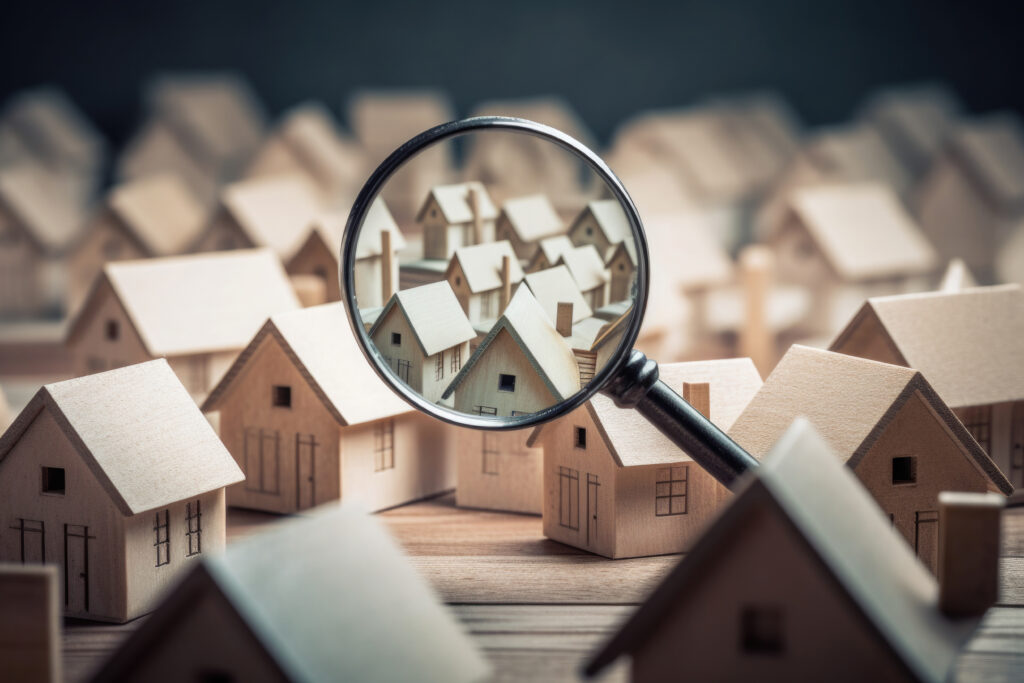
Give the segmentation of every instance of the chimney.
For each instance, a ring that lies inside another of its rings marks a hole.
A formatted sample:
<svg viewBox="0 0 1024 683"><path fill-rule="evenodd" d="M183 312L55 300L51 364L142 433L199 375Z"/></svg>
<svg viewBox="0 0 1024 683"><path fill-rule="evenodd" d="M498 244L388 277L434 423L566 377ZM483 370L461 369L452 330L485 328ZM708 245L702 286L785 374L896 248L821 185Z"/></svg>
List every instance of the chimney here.
<svg viewBox="0 0 1024 683"><path fill-rule="evenodd" d="M483 232L483 221L481 213L481 199L480 194L481 190L470 186L467 196L467 200L472 216L474 244L482 244L486 241Z"/></svg>
<svg viewBox="0 0 1024 683"><path fill-rule="evenodd" d="M556 321L556 331L563 337L570 337L572 334L573 318L573 304L570 302L558 302L557 306Z"/></svg>
<svg viewBox="0 0 1024 683"><path fill-rule="evenodd" d="M1005 498L996 493L941 492L939 496L939 548L938 575L940 591L938 608L946 615L952 617L980 616L997 601L1000 552L1000 527Z"/></svg>
<svg viewBox="0 0 1024 683"><path fill-rule="evenodd" d="M382 294L381 305L387 304L393 294L393 253L391 243L391 234L390 230L383 230L380 232L381 244L381 260Z"/></svg>
<svg viewBox="0 0 1024 683"><path fill-rule="evenodd" d="M706 382L697 383L683 382L683 398L692 406L705 417L711 419L710 408L710 384Z"/></svg>
<svg viewBox="0 0 1024 683"><path fill-rule="evenodd" d="M499 316L507 307L511 298L511 279L510 268L511 260L509 255L503 255L501 267L501 282L500 303Z"/></svg>
<svg viewBox="0 0 1024 683"><path fill-rule="evenodd" d="M760 373L765 377L770 370L774 359L774 338L769 329L766 317L766 308L774 267L774 256L770 249L763 245L751 245L744 248L739 256L740 276L745 306L744 320L739 339L739 355L751 358Z"/></svg>

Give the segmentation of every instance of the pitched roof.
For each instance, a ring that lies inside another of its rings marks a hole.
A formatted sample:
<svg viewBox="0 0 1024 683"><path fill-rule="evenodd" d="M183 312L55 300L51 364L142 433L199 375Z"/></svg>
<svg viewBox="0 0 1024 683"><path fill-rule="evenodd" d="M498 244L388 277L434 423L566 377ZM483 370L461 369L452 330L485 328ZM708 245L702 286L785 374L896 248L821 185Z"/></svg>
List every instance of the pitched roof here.
<svg viewBox="0 0 1024 683"><path fill-rule="evenodd" d="M473 214L469 201L469 195L471 191L478 192L480 217L484 220L494 220L498 215L498 211L483 184L475 181L456 184L435 186L431 190L417 217L418 221L423 219L423 215L431 197L435 200L448 224L470 223L473 219Z"/></svg>
<svg viewBox="0 0 1024 683"><path fill-rule="evenodd" d="M862 124L824 129L813 136L804 146L802 156L823 178L845 181L871 181L883 183L901 195L908 191L912 184L912 178L887 145L875 127Z"/></svg>
<svg viewBox="0 0 1024 683"><path fill-rule="evenodd" d="M603 199L589 202L581 214L589 211L607 238L612 244L632 238L632 232L626 214L616 199ZM581 217L577 217L573 222L574 226Z"/></svg>
<svg viewBox="0 0 1024 683"><path fill-rule="evenodd" d="M29 237L42 250L48 252L60 252L70 247L79 235L84 224L82 209L67 198L39 168L25 164L0 170L0 203L8 209L25 229Z"/></svg>
<svg viewBox="0 0 1024 683"><path fill-rule="evenodd" d="M411 328L421 349L426 356L431 356L441 351L474 339L477 335L446 279L438 282L396 292L385 306L368 334L372 338L380 323L393 308L397 306L408 321Z"/></svg>
<svg viewBox="0 0 1024 683"><path fill-rule="evenodd" d="M517 343L540 378L556 398L560 400L575 394L580 388L579 371L574 354L564 338L558 333L541 306L527 288L519 287L502 315L445 391L443 397L448 398L466 378L500 332L507 331Z"/></svg>
<svg viewBox="0 0 1024 683"><path fill-rule="evenodd" d="M457 262L461 268L471 292L476 293L490 291L502 287L501 272L503 257L508 255L510 263L510 279L512 284L520 282L524 276L521 266L508 240L462 247L456 250L448 270Z"/></svg>
<svg viewBox="0 0 1024 683"><path fill-rule="evenodd" d="M573 303L573 323L577 323L593 314L592 310L583 297L578 286L567 268L563 264L555 267L525 275L525 281L531 292L541 306L552 325L557 324L557 309L559 303Z"/></svg>
<svg viewBox="0 0 1024 683"><path fill-rule="evenodd" d="M560 258L560 263L566 266L581 291L588 291L601 286L609 281L610 275L606 269L604 260L594 245L585 245L563 252ZM619 244L626 244L625 240Z"/></svg>
<svg viewBox="0 0 1024 683"><path fill-rule="evenodd" d="M850 183L812 186L796 190L790 200L790 205L839 276L848 280L856 280L928 273L938 266L938 255L890 188L877 183Z"/></svg>
<svg viewBox="0 0 1024 683"><path fill-rule="evenodd" d="M563 252L575 247L567 235L558 235L541 239L538 244L539 248L539 253L542 253L549 264L554 265Z"/></svg>
<svg viewBox="0 0 1024 683"><path fill-rule="evenodd" d="M1018 212L1024 209L1024 131L1018 118L1014 114L1002 113L979 118L960 124L951 136L949 148L953 155L963 166L968 176L981 195L999 210Z"/></svg>
<svg viewBox="0 0 1024 683"><path fill-rule="evenodd" d="M32 148L32 152L48 162L56 162L70 166L81 172L97 172L105 154L106 142L98 131L71 100L63 90L49 85L16 93L5 105L2 115L3 122L16 130L23 143Z"/></svg>
<svg viewBox="0 0 1024 683"><path fill-rule="evenodd" d="M904 161L912 173L919 174L927 170L928 165L941 148L961 109L955 94L939 83L925 83L916 85L883 90L872 96L864 108L862 116L876 127L888 144Z"/></svg>
<svg viewBox="0 0 1024 683"><path fill-rule="evenodd" d="M552 236L556 236L564 231L565 227L562 220L555 211L547 196L543 194L535 194L527 196L509 199L504 202L501 211L518 237L523 241L532 242Z"/></svg>
<svg viewBox="0 0 1024 683"><path fill-rule="evenodd" d="M311 101L302 103L290 109L284 114L275 134L291 149L295 157L316 180L333 190L356 189L364 170L365 161L362 151L348 138L344 136L329 109L320 102Z"/></svg>
<svg viewBox="0 0 1024 683"><path fill-rule="evenodd" d="M920 371L946 404L954 408L990 404L1024 399L1024 294L1018 284L967 289L957 292L934 292L870 298L832 345L832 349L842 349L848 337L870 315L875 315L906 365Z"/></svg>
<svg viewBox="0 0 1024 683"><path fill-rule="evenodd" d="M224 188L221 197L221 205L235 220L254 245L269 247L284 259L291 256L300 245L314 221L324 210L315 189L304 177L294 174L259 177L236 182Z"/></svg>
<svg viewBox="0 0 1024 683"><path fill-rule="evenodd" d="M979 470L1008 495L1012 488L990 459L917 370L798 345L794 345L784 356L729 431L730 436L755 457L766 454L795 418L804 416L813 423L844 462L854 468L871 448L900 407L915 393L919 393L937 417L950 431Z"/></svg>
<svg viewBox="0 0 1024 683"><path fill-rule="evenodd" d="M222 555L203 557L157 610L143 622L99 672L98 681L131 679L135 664L167 644L166 636L187 627L181 618L214 590L241 619L237 627L248 632L276 665L275 676L291 681L364 680L407 680L468 682L486 679L489 672L486 661L407 558L379 520L348 505L329 506L302 517L285 520L230 545ZM379 643L389 643L387 656L381 656ZM242 653L223 653L225 659ZM185 654L176 649L171 656Z"/></svg>
<svg viewBox="0 0 1024 683"><path fill-rule="evenodd" d="M403 414L411 410L410 406L398 397L373 370L363 354L349 324L343 303L336 302L272 315L256 334L207 398L202 407L203 411L217 410L236 378L247 369L249 361L267 336L275 338L327 408L341 425L353 425Z"/></svg>
<svg viewBox="0 0 1024 683"><path fill-rule="evenodd" d="M204 225L206 214L203 206L192 194L176 174L159 174L147 176L120 184L111 190L107 198L107 205L129 231L154 255L171 255L183 252L198 236Z"/></svg>
<svg viewBox="0 0 1024 683"><path fill-rule="evenodd" d="M445 93L435 90L424 89L420 90L383 90L358 92L349 101L349 122L358 139L373 156L390 153L395 147L413 136L429 128L455 119L454 110L449 98Z"/></svg>
<svg viewBox="0 0 1024 683"><path fill-rule="evenodd" d="M920 679L937 682L945 680L956 655L981 618L946 619L938 612L938 588L935 580L902 539L891 531L891 523L850 470L841 466L828 445L809 422L800 417L782 436L734 499L692 549L613 638L585 667L591 676L624 653L635 651L659 625L675 611L687 608L685 596L696 587L703 576L731 558L723 549L729 539L740 533L752 515L782 515L806 544L806 549L836 581L876 635L880 646L887 647Z"/></svg>
<svg viewBox="0 0 1024 683"><path fill-rule="evenodd" d="M394 252L406 248L406 241L382 197L378 196L371 204L367 212L360 230L357 246L356 259L382 255L382 245L381 232L390 230L391 240L391 247ZM338 250L340 254L340 237L343 230L338 233ZM339 214L338 218L348 219ZM344 227L344 219L341 226Z"/></svg>
<svg viewBox="0 0 1024 683"><path fill-rule="evenodd" d="M277 257L268 249L253 249L108 263L89 296L90 301L103 281L110 284L149 353L155 356L172 356L242 349L270 314L299 308L300 304ZM73 339L90 314L92 307L88 299L69 327L68 339Z"/></svg>
<svg viewBox="0 0 1024 683"><path fill-rule="evenodd" d="M244 476L190 396L163 358L109 371L45 385L40 389L0 440L0 465L42 409L49 410L94 475L123 514L132 515L176 502L241 481Z"/></svg>
<svg viewBox="0 0 1024 683"><path fill-rule="evenodd" d="M714 235L711 217L700 211L674 214L658 214L645 219L645 227L649 243L649 254L652 264L651 268L652 286L657 282L671 283L671 294L676 295L679 289L686 290L705 288L726 284L732 280L734 275L734 264L728 253Z"/></svg>

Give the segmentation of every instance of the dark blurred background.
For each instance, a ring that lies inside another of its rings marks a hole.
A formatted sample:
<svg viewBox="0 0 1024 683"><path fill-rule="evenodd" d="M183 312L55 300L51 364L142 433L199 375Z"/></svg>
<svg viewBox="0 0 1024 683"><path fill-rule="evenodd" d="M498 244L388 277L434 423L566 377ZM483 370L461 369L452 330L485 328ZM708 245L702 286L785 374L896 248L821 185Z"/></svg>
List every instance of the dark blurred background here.
<svg viewBox="0 0 1024 683"><path fill-rule="evenodd" d="M1019 68L1024 62L1024 3L898 0L846 3L738 0L666 3L643 6L609 2L523 0L501 4L476 2L406 3L384 0L350 3L315 0L288 3L271 1L84 2L80 1L7 3L0 25L0 99L21 88L46 82L61 85L116 144L124 140L139 117L141 86L155 71L233 67L248 76L273 114L301 100L318 97L340 112L348 94L361 87L435 86L450 92L461 114L483 99L548 94L565 95L603 141L625 117L647 108L687 104L707 95L770 87L787 97L808 124L845 120L868 92L879 86L935 79L950 84L972 111L999 107L1024 108Z"/></svg>

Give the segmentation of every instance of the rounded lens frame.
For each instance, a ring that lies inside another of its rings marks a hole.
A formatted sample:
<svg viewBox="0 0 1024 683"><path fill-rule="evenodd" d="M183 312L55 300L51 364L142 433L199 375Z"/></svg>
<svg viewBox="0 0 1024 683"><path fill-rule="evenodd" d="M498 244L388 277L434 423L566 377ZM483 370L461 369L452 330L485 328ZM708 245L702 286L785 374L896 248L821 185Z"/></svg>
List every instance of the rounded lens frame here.
<svg viewBox="0 0 1024 683"><path fill-rule="evenodd" d="M345 303L350 325L367 360L387 385L412 406L450 424L486 430L507 430L533 427L564 415L582 405L603 387L626 361L637 339L647 304L649 284L649 258L647 241L638 211L621 182L599 156L574 138L554 128L525 119L495 116L482 116L454 121L431 128L406 142L386 158L370 176L354 201L346 225L339 261L339 278L342 299ZM475 132L496 130L516 132L548 140L582 160L602 180L623 208L631 227L637 255L636 292L631 315L614 355L586 386L572 396L534 413L512 417L477 416L429 402L394 375L365 330L355 300L354 272L358 236L370 206L392 175L421 151L440 142Z"/></svg>

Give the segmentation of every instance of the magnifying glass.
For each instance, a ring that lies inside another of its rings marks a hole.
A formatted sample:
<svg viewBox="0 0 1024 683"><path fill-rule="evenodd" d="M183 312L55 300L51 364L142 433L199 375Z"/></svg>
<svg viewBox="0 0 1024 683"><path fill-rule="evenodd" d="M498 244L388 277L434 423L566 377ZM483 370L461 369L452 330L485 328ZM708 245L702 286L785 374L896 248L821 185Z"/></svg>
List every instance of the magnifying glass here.
<svg viewBox="0 0 1024 683"><path fill-rule="evenodd" d="M370 365L391 388L414 407L450 424L486 430L519 429L538 425L570 413L600 391L622 408L635 409L726 487L758 462L658 378L658 365L633 348L645 310L649 279L648 247L638 211L618 179L596 153L557 129L523 119L485 116L447 123L423 132L397 149L372 173L353 204L341 246L340 286L352 328ZM542 173L527 173L534 186L524 186L523 169L516 167L515 196L510 196L500 175L437 186L413 202L419 207L414 216L394 216L388 207L393 189L408 187L409 160L437 145L452 145L456 157L495 140L507 148L525 150L519 158L559 155L578 170L580 191L550 197Z"/></svg>

